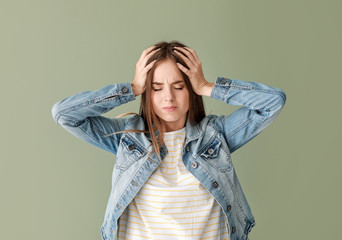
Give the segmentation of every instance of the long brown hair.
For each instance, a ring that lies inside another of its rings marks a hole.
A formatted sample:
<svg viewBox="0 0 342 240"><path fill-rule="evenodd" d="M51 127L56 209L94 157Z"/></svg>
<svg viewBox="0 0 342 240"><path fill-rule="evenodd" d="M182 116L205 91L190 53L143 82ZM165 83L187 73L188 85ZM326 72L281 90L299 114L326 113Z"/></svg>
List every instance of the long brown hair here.
<svg viewBox="0 0 342 240"><path fill-rule="evenodd" d="M150 57L147 62L146 66L155 59L156 61L152 68L148 71L146 79L146 90L142 93L139 114L144 121L146 131L136 130L125 130L120 132L142 132L149 133L151 137L153 148L152 154L154 151L158 156L161 160L160 153L160 147L164 144L163 137L163 133L161 123L159 117L155 113L153 109L153 105L151 97L152 87L152 82L155 69L157 68L160 62L170 59L177 63L181 64L188 69L190 69L185 62L173 51L175 46L180 47L188 47L178 41L174 41L168 42L163 41L153 45L155 46L151 51L158 49L155 54ZM206 116L203 101L202 96L198 95L194 92L189 79L187 75L180 70L184 80L189 92L189 110L187 116L188 120L191 125L196 125ZM133 113L128 113L119 116L121 117ZM156 137L156 131L158 131L158 137Z"/></svg>

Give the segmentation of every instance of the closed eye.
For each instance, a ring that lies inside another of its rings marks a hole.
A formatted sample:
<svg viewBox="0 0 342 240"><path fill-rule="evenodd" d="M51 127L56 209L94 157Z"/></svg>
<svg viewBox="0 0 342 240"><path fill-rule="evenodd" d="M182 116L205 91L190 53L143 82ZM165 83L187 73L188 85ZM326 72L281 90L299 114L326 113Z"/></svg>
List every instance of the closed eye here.
<svg viewBox="0 0 342 240"><path fill-rule="evenodd" d="M176 88L174 89L181 90L184 88L182 87L178 88ZM163 89L161 89L152 89L155 91L159 91Z"/></svg>

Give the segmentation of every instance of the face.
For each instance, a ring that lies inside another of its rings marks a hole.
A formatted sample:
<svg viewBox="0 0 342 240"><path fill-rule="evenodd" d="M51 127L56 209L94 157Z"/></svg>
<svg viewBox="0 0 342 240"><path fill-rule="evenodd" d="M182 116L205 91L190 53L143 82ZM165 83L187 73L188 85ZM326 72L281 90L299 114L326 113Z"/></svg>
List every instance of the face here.
<svg viewBox="0 0 342 240"><path fill-rule="evenodd" d="M169 59L167 59L159 63L154 72L152 84L152 90L151 95L153 106L154 111L159 118L161 122L162 126L164 132L176 131L184 127L185 125L188 109L189 111L189 92L182 75L175 62Z"/></svg>

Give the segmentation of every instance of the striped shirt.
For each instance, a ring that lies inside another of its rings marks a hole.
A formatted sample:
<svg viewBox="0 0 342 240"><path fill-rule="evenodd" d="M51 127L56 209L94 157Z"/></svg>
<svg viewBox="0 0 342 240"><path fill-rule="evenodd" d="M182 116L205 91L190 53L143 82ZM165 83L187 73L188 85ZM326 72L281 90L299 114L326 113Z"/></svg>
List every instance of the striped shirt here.
<svg viewBox="0 0 342 240"><path fill-rule="evenodd" d="M154 239L173 240L177 239L188 240L203 240L207 239L214 240L229 240L228 230L224 214L221 207L213 197L191 173L186 168L182 160L182 150L185 138L185 127L179 130L164 133L164 141L168 151L161 165L158 167L125 210L119 220L118 233L118 240L130 239L139 240Z"/></svg>

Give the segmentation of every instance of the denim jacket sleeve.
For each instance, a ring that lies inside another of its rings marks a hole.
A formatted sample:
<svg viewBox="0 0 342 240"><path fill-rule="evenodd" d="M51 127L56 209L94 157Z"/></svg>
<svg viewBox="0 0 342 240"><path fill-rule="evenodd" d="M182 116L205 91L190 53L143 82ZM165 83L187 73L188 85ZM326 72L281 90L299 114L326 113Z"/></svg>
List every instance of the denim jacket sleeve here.
<svg viewBox="0 0 342 240"><path fill-rule="evenodd" d="M51 112L55 122L75 136L86 142L90 143L106 151L116 154L119 140L120 134L115 134L105 138L104 135L124 130L127 118L109 118L99 115L103 114L120 105L131 101L135 99L130 83L121 83L119 84L111 84L94 91L87 91L81 92L63 99L55 103L52 108Z"/></svg>
<svg viewBox="0 0 342 240"><path fill-rule="evenodd" d="M283 90L260 83L251 81L247 82L235 79L233 80L218 76L211 92L211 97L219 100L231 105L240 105L244 106L236 110L228 116L220 116L216 118L215 123L222 131L228 144L231 153L235 151L248 142L256 136L269 125L273 122L283 107L286 101L286 95Z"/></svg>

